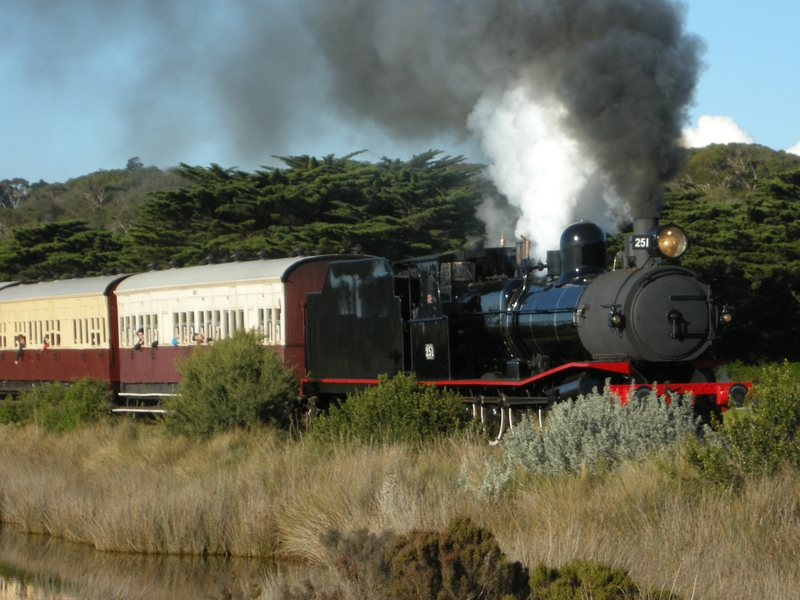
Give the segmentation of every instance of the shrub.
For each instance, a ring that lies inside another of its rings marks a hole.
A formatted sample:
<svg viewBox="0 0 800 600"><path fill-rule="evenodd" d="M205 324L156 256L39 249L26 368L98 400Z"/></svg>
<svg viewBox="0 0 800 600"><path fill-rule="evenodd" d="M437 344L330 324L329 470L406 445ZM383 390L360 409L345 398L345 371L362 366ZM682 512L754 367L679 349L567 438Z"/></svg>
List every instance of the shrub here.
<svg viewBox="0 0 800 600"><path fill-rule="evenodd" d="M786 464L800 469L800 445L797 440L800 427L800 378L798 374L798 365L785 362L781 364L771 364L763 366L753 387L753 404L749 411L737 411L738 419L726 419L726 427L713 431L706 427L704 440L690 444L687 448L687 457L705 479L732 484L740 481L745 475L773 474Z"/></svg>
<svg viewBox="0 0 800 600"><path fill-rule="evenodd" d="M386 554L391 580L390 597L427 599L448 598L465 598L490 600L510 598L528 598L527 571L519 562L509 562L499 547L492 533L476 526L467 518L453 521L445 532L427 531L414 531L399 537Z"/></svg>
<svg viewBox="0 0 800 600"><path fill-rule="evenodd" d="M320 539L325 549L324 575L314 581L306 580L298 587L283 586L281 597L285 600L340 600L378 598L394 598L422 600L458 599L481 600L509 600L522 599L539 600L572 599L619 600L636 598L642 600L679 600L679 596L666 591L652 590L642 591L622 568L613 568L603 563L575 560L556 570L540 565L531 572L521 563L509 561L490 532L477 526L468 518L453 520L445 531L419 530L398 536L387 530L377 535L362 529L346 535L332 528Z"/></svg>
<svg viewBox="0 0 800 600"><path fill-rule="evenodd" d="M636 585L622 568L613 568L602 563L575 560L558 569L551 569L542 564L531 572L529 583L531 590L531 597L536 600L580 600L591 597L595 600L621 600L629 598L636 592Z"/></svg>
<svg viewBox="0 0 800 600"><path fill-rule="evenodd" d="M183 378L179 386L179 395L165 402L166 413L164 424L169 433L203 437L235 427L250 427L264 423L280 424L287 421L291 404L297 397L297 382L293 372L282 367L280 358L273 348L260 346L258 333L238 330L229 338L215 342L209 347L200 347L185 360L179 360L177 367Z"/></svg>
<svg viewBox="0 0 800 600"><path fill-rule="evenodd" d="M607 391L602 394L595 393L557 404L548 413L547 426L540 430L533 419L526 418L505 437L503 443L507 460L517 462L530 471L548 475L566 474L587 468L594 473L600 465L611 467L624 460L640 459L674 445L686 435L696 430L696 420L689 402L675 401L668 403L653 392L647 397L632 399L622 406L618 399Z"/></svg>
<svg viewBox="0 0 800 600"><path fill-rule="evenodd" d="M58 383L40 385L28 392L23 392L16 401L7 398L0 402L0 423L9 424L34 424L50 431L63 432L71 431L86 423L98 422L107 412L110 404L111 395L105 382L84 378L67 385Z"/></svg>
<svg viewBox="0 0 800 600"><path fill-rule="evenodd" d="M678 600L679 596L669 592L656 590L641 591L624 570L620 568L613 568L605 564L591 561L574 560L558 569L551 569L542 564L532 571L529 581L532 600L582 600L589 598L596 600L626 600L632 598L641 598L645 600Z"/></svg>
<svg viewBox="0 0 800 600"><path fill-rule="evenodd" d="M379 385L348 396L341 405L331 407L327 415L323 415L316 419L311 430L311 439L327 443L345 441L363 444L403 441L419 443L466 430L472 421L458 394L428 385L417 385L414 376L399 374L390 380L386 375L379 377Z"/></svg>

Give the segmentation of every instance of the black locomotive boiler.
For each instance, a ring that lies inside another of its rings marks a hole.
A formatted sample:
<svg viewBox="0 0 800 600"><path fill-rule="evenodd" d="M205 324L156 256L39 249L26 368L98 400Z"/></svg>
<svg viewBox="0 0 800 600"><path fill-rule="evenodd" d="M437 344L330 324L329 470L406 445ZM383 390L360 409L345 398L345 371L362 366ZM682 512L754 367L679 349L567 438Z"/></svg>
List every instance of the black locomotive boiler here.
<svg viewBox="0 0 800 600"><path fill-rule="evenodd" d="M678 262L688 247L686 235L678 226L659 226L655 219L638 219L613 270L607 270L607 238L600 228L589 222L574 223L561 234L560 250L547 252L547 265L532 265L525 246L490 248L399 261L392 264L379 257L331 263L321 292L307 293L306 362L308 375L303 381L303 395L323 405L333 398L376 383L378 374L415 373L418 380L458 390L483 421L499 420L499 435L514 422L515 411L547 408L551 403L603 388L606 384L625 402L629 391L692 394L697 412L705 416L742 401L748 393L748 384L714 381L710 347L731 315L716 305L708 284Z"/></svg>

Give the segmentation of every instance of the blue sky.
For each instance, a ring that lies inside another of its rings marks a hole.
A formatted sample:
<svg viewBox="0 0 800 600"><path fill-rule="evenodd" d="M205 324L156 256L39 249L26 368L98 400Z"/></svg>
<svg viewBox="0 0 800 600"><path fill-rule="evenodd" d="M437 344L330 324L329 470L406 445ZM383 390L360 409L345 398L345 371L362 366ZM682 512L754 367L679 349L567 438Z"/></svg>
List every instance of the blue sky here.
<svg viewBox="0 0 800 600"><path fill-rule="evenodd" d="M723 3L710 0L689 0L687 29L698 34L706 41L705 70L698 85L695 105L690 112L695 126L700 115L728 116L753 137L755 142L776 149L789 149L800 142L800 11L800 3L786 0L730 0Z"/></svg>
<svg viewBox="0 0 800 600"><path fill-rule="evenodd" d="M428 138L398 141L370 122L332 110L325 97L329 77L295 7L305 0L202 0L203 10L194 2L142 0L121 4L97 0L0 0L0 75L4 84L0 94L0 179L19 177L32 181L62 181L101 169L123 168L130 157L138 156L144 164L168 167L183 163L254 169L261 165L280 165L273 155L340 155L367 148L366 159L376 160L383 156L404 158L431 148L480 159L474 143L467 137L433 131ZM746 138L775 149L788 149L800 143L800 3L781 0L688 1L687 30L700 36L706 42L705 64L687 126L697 127L701 115L727 117L733 121L717 122L712 135L726 141Z"/></svg>

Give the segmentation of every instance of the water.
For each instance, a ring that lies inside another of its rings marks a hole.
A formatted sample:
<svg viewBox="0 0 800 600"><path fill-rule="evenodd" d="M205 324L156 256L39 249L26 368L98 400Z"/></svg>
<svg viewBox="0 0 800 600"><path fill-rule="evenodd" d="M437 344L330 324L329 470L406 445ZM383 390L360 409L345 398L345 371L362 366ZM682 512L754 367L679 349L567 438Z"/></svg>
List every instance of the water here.
<svg viewBox="0 0 800 600"><path fill-rule="evenodd" d="M32 599L71 600L117 599L122 600L198 600L249 600L260 597L265 580L278 567L260 561L244 559L213 557L154 556L100 552L87 545L75 544L47 536L25 535L7 527L0 530L0 600L24 598Z"/></svg>

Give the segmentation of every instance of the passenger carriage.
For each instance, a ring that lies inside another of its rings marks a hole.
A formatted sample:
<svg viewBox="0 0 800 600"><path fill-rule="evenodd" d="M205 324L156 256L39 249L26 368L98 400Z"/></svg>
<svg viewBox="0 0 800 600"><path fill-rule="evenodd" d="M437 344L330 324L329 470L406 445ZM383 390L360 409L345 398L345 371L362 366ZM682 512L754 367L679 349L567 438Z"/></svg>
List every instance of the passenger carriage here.
<svg viewBox="0 0 800 600"><path fill-rule="evenodd" d="M275 347L285 365L295 368L299 376L304 376L304 308L307 292L320 291L330 262L353 257L345 255L319 255L205 265L142 273L129 277L116 288L118 314L115 326L120 345L120 394L129 406L137 406L176 392L180 377L175 365L176 358L187 356L192 349L229 336L238 329L254 329L261 332L263 343Z"/></svg>
<svg viewBox="0 0 800 600"><path fill-rule="evenodd" d="M67 382L86 376L109 382L113 388L119 382L119 365L116 354L118 345L116 328L109 325L116 320L116 305L113 290L127 275L116 275L44 282L0 284L0 392L6 394L28 389L39 382L54 381ZM25 336L25 347L17 360L19 335Z"/></svg>

